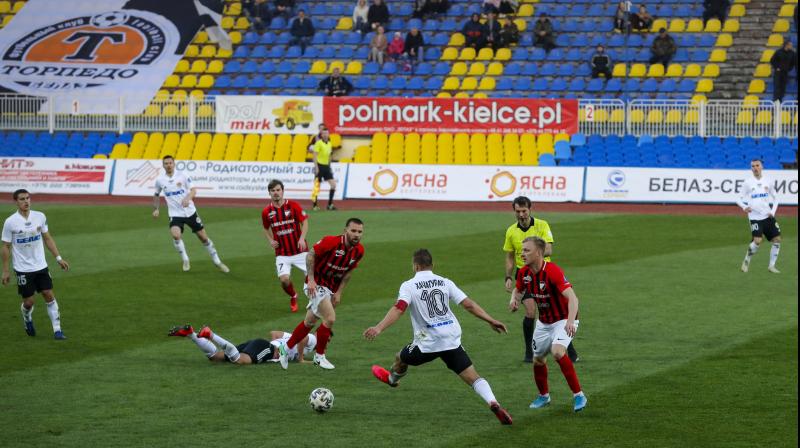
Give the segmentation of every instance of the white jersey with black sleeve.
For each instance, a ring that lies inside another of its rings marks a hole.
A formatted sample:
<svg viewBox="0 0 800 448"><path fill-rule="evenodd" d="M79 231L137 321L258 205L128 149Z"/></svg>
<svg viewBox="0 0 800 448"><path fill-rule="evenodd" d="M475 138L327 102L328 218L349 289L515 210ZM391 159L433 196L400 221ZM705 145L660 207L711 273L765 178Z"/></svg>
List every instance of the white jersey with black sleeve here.
<svg viewBox="0 0 800 448"><path fill-rule="evenodd" d="M411 317L414 334L413 343L424 353L439 352L458 348L461 344L461 327L450 306L460 304L467 296L451 280L437 275L430 271L418 271L414 277L401 285L397 301L405 302L411 310Z"/></svg>
<svg viewBox="0 0 800 448"><path fill-rule="evenodd" d="M5 220L2 231L2 242L11 243L11 249L13 269L17 272L28 273L39 271L47 268L43 240L43 234L48 232L46 217L43 213L30 210L27 218L16 212Z"/></svg>
<svg viewBox="0 0 800 448"><path fill-rule="evenodd" d="M194 215L196 211L193 201L190 201L187 207L182 207L182 202L189 193L193 185L190 178L178 172L174 172L172 176L162 174L156 179L155 188L155 194L159 195L163 190L168 209L169 218L180 217L184 218Z"/></svg>
<svg viewBox="0 0 800 448"><path fill-rule="evenodd" d="M741 195L737 203L742 209L752 208L748 215L749 220L754 221L767 219L770 215L775 216L778 208L778 201L775 194L773 179L763 175L759 180L754 175L745 181L742 190Z"/></svg>

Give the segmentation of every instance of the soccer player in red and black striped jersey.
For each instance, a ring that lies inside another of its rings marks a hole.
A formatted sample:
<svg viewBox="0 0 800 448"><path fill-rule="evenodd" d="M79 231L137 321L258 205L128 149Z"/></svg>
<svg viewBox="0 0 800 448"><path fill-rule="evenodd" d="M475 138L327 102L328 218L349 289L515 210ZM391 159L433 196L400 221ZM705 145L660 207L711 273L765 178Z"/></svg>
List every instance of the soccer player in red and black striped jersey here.
<svg viewBox="0 0 800 448"><path fill-rule="evenodd" d="M316 352L313 363L325 369L333 369L334 365L325 357L325 351L331 336L331 329L336 317L335 308L341 300L341 295L353 272L364 255L364 248L360 243L363 233L363 222L357 218L351 218L347 220L343 235L327 236L318 241L308 253L306 265L314 268L307 276L304 291L309 300L305 319L294 330L290 339L280 347L280 363L284 369L288 368L287 350L292 348L308 334L320 318L322 322L316 333L317 339Z"/></svg>
<svg viewBox="0 0 800 448"><path fill-rule="evenodd" d="M523 300L534 300L540 314L534 331L532 346L534 358L533 362L534 378L540 395L529 406L533 409L541 408L550 404L550 399L545 356L550 352L558 364L574 396L574 412L581 411L586 406L587 400L582 390L572 362L567 355L567 349L578 328L578 299L572 287L560 267L543 259L547 242L537 237L530 237L523 240L521 255L525 264L517 273L516 286L512 293L509 307L511 311L516 311Z"/></svg>
<svg viewBox="0 0 800 448"><path fill-rule="evenodd" d="M272 180L268 185L268 189L272 202L262 210L262 223L266 237L271 247L275 249L276 257L276 270L283 289L290 297L290 308L292 312L297 312L297 294L291 281L291 269L293 265L307 274L306 260L307 252L306 236L308 231L307 214L298 203L284 198L284 184L279 180Z"/></svg>

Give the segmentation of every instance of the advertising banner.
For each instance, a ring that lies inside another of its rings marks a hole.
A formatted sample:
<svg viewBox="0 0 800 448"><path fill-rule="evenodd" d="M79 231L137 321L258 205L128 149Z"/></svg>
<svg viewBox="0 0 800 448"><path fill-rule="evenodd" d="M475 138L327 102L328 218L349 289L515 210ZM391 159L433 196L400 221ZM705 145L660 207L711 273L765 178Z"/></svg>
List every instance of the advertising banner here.
<svg viewBox="0 0 800 448"><path fill-rule="evenodd" d="M503 166L405 165L352 164L348 170L346 198L401 199L436 201L510 201L516 196L525 195L535 202L581 202L583 186L583 168L570 168Z"/></svg>
<svg viewBox="0 0 800 448"><path fill-rule="evenodd" d="M34 158L0 158L0 192L12 192L23 187L33 194L40 193L77 194L108 194L109 190L113 161L104 159Z"/></svg>
<svg viewBox="0 0 800 448"><path fill-rule="evenodd" d="M281 180L284 184L286 197L292 199L310 199L314 176L312 163L272 162L182 161L176 161L176 170L190 177L198 191L198 198L206 197L225 198L268 198L267 184L274 179ZM135 196L150 196L154 194L155 179L163 172L161 160L117 160L112 189L112 195ZM342 186L346 177L347 165L331 163L334 176ZM322 182L320 196L323 202L327 200L329 187L327 182ZM336 199L342 199L344 188L340 187L336 190Z"/></svg>
<svg viewBox="0 0 800 448"><path fill-rule="evenodd" d="M571 99L492 99L365 97L324 97L324 121L333 132L348 135L371 135L377 132L424 133L531 133L536 134L565 132L571 134L578 132L578 101Z"/></svg>
<svg viewBox="0 0 800 448"><path fill-rule="evenodd" d="M0 32L0 84L6 91L35 96L60 95L70 97L73 101L57 101L55 113L71 113L78 103L81 113L115 114L120 112L118 102L104 100L104 96L126 97L124 114L140 114L173 70L197 32L205 25L212 24L218 15L203 5L216 3L220 12L223 5L217 1L206 1L202 4L191 0L175 0L167 2L148 2L140 0L107 0L94 2L54 0L28 0L25 6ZM43 99L42 112L49 108Z"/></svg>
<svg viewBox="0 0 800 448"><path fill-rule="evenodd" d="M753 175L747 170L660 169L652 168L593 167L587 167L585 201L636 202L717 203L734 203L739 198L744 181ZM794 170L771 170L763 173L774 180L777 198L781 204L798 205L798 172Z"/></svg>
<svg viewBox="0 0 800 448"><path fill-rule="evenodd" d="M216 129L217 133L300 134L316 134L323 117L323 103L321 97L302 96L292 97L266 96L216 96Z"/></svg>

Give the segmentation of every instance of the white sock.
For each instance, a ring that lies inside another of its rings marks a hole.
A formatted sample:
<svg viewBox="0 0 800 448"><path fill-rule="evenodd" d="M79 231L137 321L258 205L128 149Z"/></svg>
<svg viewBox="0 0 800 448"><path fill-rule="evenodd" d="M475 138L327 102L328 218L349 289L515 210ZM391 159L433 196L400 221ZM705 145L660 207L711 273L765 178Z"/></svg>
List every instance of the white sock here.
<svg viewBox="0 0 800 448"><path fill-rule="evenodd" d="M21 306L21 311L23 319L27 322L30 322L32 319L33 306L32 305L30 309L26 309L22 303Z"/></svg>
<svg viewBox="0 0 800 448"><path fill-rule="evenodd" d="M208 239L206 243L203 245L207 248L206 249L211 257L214 264L220 264L221 262L212 240Z"/></svg>
<svg viewBox="0 0 800 448"><path fill-rule="evenodd" d="M748 249L747 253L745 257L745 261L749 263L751 258L758 250L759 246L755 242L751 242L748 247Z"/></svg>
<svg viewBox="0 0 800 448"><path fill-rule="evenodd" d="M487 405L497 401L494 395L488 382L482 378L478 378L472 385L473 388L478 395L486 401Z"/></svg>
<svg viewBox="0 0 800 448"><path fill-rule="evenodd" d="M50 302L46 303L47 307L47 312L50 318L54 332L61 331L61 327L59 311L58 305L55 298Z"/></svg>
<svg viewBox="0 0 800 448"><path fill-rule="evenodd" d="M214 333L212 336L212 340L223 349L224 352L231 362L235 362L239 360L240 354L236 346L219 336Z"/></svg>
<svg viewBox="0 0 800 448"><path fill-rule="evenodd" d="M217 348L212 342L204 338L199 338L195 333L191 333L190 337L195 344L205 353L207 357L211 357L217 352Z"/></svg>
<svg viewBox="0 0 800 448"><path fill-rule="evenodd" d="M780 243L773 243L770 252L770 257L769 266L775 266L780 250Z"/></svg>
<svg viewBox="0 0 800 448"><path fill-rule="evenodd" d="M185 248L184 243L181 238L178 240L173 240L173 243L175 248L181 256L182 260L185 261L189 260L188 253L187 255Z"/></svg>
<svg viewBox="0 0 800 448"><path fill-rule="evenodd" d="M401 374L394 371L395 370L390 370L389 379L390 384L395 384L403 377L409 372L407 371Z"/></svg>

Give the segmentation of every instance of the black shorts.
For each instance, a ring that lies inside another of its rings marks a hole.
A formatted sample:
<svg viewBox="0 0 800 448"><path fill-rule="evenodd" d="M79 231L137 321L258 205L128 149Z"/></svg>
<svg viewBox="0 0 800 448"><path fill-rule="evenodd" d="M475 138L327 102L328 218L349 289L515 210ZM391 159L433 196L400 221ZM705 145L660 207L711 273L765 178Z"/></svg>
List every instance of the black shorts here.
<svg viewBox="0 0 800 448"><path fill-rule="evenodd" d="M439 358L446 364L448 368L457 374L459 374L472 365L471 360L461 345L455 349L438 352L423 353L414 343L406 345L400 353L400 358L403 363L413 366L418 366Z"/></svg>
<svg viewBox="0 0 800 448"><path fill-rule="evenodd" d="M760 237L764 236L769 241L781 235L779 225L774 217L769 217L762 220L751 220L750 225L753 238L754 237Z"/></svg>
<svg viewBox="0 0 800 448"><path fill-rule="evenodd" d="M317 173L315 177L321 181L326 181L330 180L334 178L332 170L330 165L318 164L318 169Z"/></svg>
<svg viewBox="0 0 800 448"><path fill-rule="evenodd" d="M253 364L260 364L272 359L273 359L273 354L276 349L270 342L264 339L252 339L236 346L241 354L247 354L251 359ZM226 355L226 360L229 360Z"/></svg>
<svg viewBox="0 0 800 448"><path fill-rule="evenodd" d="M36 292L40 292L53 289L52 279L47 268L33 272L19 272L15 271L17 279L18 293L22 298L26 298L34 296Z"/></svg>
<svg viewBox="0 0 800 448"><path fill-rule="evenodd" d="M196 213L188 217L170 217L169 227L179 227L182 234L184 230L184 225L186 225L195 233L203 229L204 227L201 219Z"/></svg>

